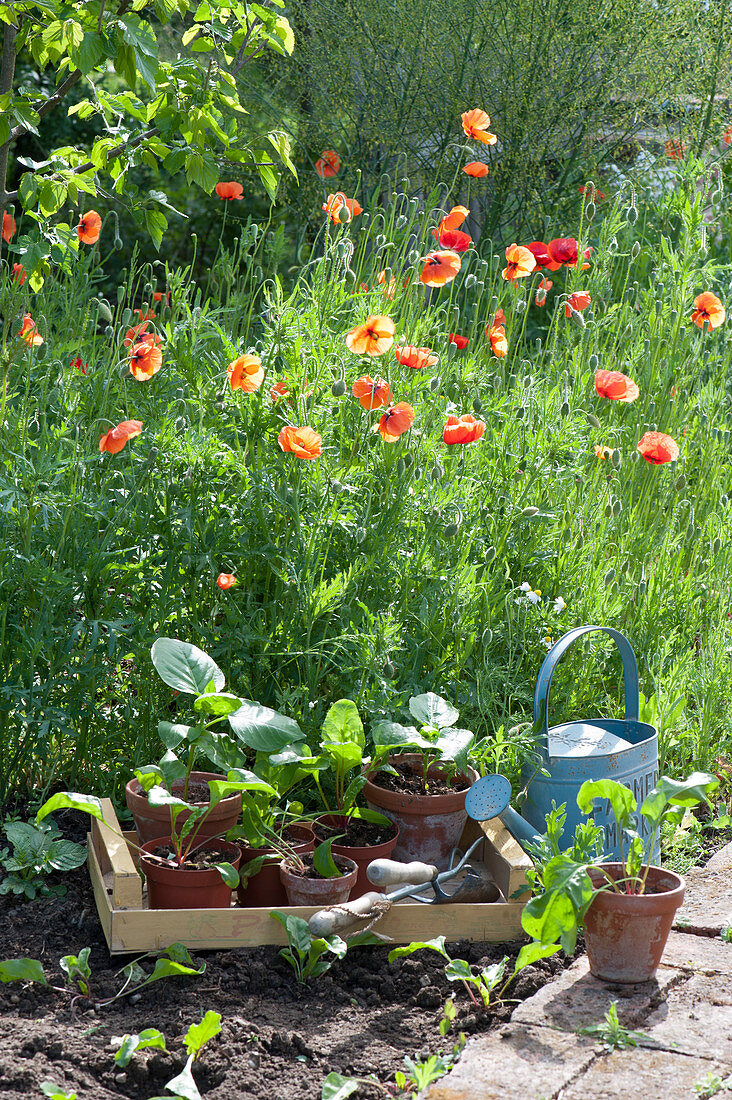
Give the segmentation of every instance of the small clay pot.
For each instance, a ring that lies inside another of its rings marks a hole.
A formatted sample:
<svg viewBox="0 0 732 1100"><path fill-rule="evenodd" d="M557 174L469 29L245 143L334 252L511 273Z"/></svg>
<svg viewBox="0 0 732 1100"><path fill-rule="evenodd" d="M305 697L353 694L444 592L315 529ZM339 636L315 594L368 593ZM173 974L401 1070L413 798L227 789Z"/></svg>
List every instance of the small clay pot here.
<svg viewBox="0 0 732 1100"><path fill-rule="evenodd" d="M160 864L144 856L147 851L152 852L158 847L169 847L170 837L159 837L142 845L140 861L140 867L146 876L148 893L148 908L153 909L193 909L228 908L231 903L232 888L226 884L216 868L196 870ZM222 852L222 862L229 862L238 870L241 856L238 845L223 840L212 838L194 846L200 850L213 850Z"/></svg>
<svg viewBox="0 0 732 1100"><path fill-rule="evenodd" d="M383 889L370 883L367 876L367 867L374 860L382 858L391 858L399 838L399 826L392 820L393 835L390 839L379 844L364 846L353 846L334 840L331 849L332 855L341 855L354 862L358 869L358 877L350 896L354 899L369 891L383 892ZM318 836L317 829L318 823L345 831L348 824L348 818L338 814L326 814L319 817L314 824L314 829L317 839L325 839Z"/></svg>
<svg viewBox="0 0 732 1100"><path fill-rule="evenodd" d="M676 912L682 903L685 890L684 880L674 872L658 867L650 866L645 887L653 892L636 895L621 894L608 889L596 895L584 918L584 935L590 970L595 977L611 982L622 983L644 982L653 978L659 965ZM616 881L624 876L624 866L618 863L600 864ZM591 868L588 872L596 888L607 881L599 869Z"/></svg>
<svg viewBox="0 0 732 1100"><path fill-rule="evenodd" d="M339 878L311 878L298 874L283 860L279 866L279 872L286 891L289 905L298 906L313 906L322 907L348 901L350 894L356 883L359 870L354 862L341 856L335 856L335 862L345 873Z"/></svg>
<svg viewBox="0 0 732 1100"><path fill-rule="evenodd" d="M125 790L126 803L133 817L141 845L164 835L169 841L172 831L172 822L170 808L166 806L151 806L145 792L137 779L133 778L127 784ZM221 836L236 824L241 811L242 797L240 792L235 792L220 801L196 829L196 835L200 839ZM207 784L209 780L226 780L226 776L214 773L192 771L190 782ZM182 797L184 780L177 780L172 785L172 793ZM181 811L176 822L178 832L189 815L188 811ZM204 806L208 803L190 800L192 805Z"/></svg>
<svg viewBox="0 0 732 1100"><path fill-rule="evenodd" d="M395 792L378 786L369 778L364 787L363 793L369 807L378 810L398 825L399 837L393 852L393 859L404 862L416 860L437 866L441 870L447 868L452 849L458 845L466 822L465 799L469 787L445 794L422 795ZM408 764L415 773L421 773L424 759L418 754L400 754L391 760ZM458 775L472 784L479 778L475 769L469 768ZM428 769L428 777L439 777L445 774L438 764Z"/></svg>
<svg viewBox="0 0 732 1100"><path fill-rule="evenodd" d="M242 907L262 907L270 909L280 908L288 904L287 894L279 874L279 861L281 857L273 847L253 848L239 843L243 868L259 856L277 856L263 865L259 872L238 888L237 894L238 904ZM285 832L285 838L296 854L303 855L313 851L315 842L313 831L309 824L298 823L288 826Z"/></svg>

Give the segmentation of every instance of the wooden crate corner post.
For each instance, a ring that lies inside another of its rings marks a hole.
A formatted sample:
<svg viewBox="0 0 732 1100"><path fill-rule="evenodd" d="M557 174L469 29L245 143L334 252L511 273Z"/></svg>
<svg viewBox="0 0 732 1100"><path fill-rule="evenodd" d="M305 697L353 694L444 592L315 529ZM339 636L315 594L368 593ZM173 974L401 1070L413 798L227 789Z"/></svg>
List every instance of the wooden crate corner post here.
<svg viewBox="0 0 732 1100"><path fill-rule="evenodd" d="M121 830L112 802L107 798L101 799L104 818L103 822L93 818L90 840L102 874L111 874L112 909L142 909L142 881Z"/></svg>

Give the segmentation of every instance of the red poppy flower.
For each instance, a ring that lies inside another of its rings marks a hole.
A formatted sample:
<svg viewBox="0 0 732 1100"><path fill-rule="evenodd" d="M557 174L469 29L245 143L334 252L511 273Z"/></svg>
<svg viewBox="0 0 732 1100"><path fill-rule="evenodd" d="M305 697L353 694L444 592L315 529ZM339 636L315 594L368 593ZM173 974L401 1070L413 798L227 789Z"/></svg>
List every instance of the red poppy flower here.
<svg viewBox="0 0 732 1100"><path fill-rule="evenodd" d="M687 150L687 144L679 139L670 139L665 142L664 148L666 155L672 159L683 159Z"/></svg>
<svg viewBox="0 0 732 1100"><path fill-rule="evenodd" d="M424 267L420 274L420 281L427 286L443 286L454 280L461 267L461 260L459 255L451 250L429 252L422 260Z"/></svg>
<svg viewBox="0 0 732 1100"><path fill-rule="evenodd" d="M322 452L322 437L309 426L298 427L288 426L281 430L278 436L278 443L283 452L290 453L303 460L315 460Z"/></svg>
<svg viewBox="0 0 732 1100"><path fill-rule="evenodd" d="M546 247L549 258L549 262L545 265L552 270L556 270L563 265L576 266L578 259L578 243L576 239L572 238L559 238L550 241Z"/></svg>
<svg viewBox="0 0 732 1100"><path fill-rule="evenodd" d="M481 109L476 108L466 112L462 113L461 118L463 128L465 135L485 144L493 144L497 141L497 137L486 130L490 124L490 119L487 113Z"/></svg>
<svg viewBox="0 0 732 1100"><path fill-rule="evenodd" d="M347 334L346 339L347 348L355 354L372 357L378 357L386 353L392 346L394 339L395 326L390 317L379 315L370 315L362 325L356 327Z"/></svg>
<svg viewBox="0 0 732 1100"><path fill-rule="evenodd" d="M410 367L411 369L420 370L438 363L438 358L429 347L418 347L411 345L395 347L395 357L400 364Z"/></svg>
<svg viewBox="0 0 732 1100"><path fill-rule="evenodd" d="M334 224L350 221L352 217L356 217L362 213L363 209L356 199L348 199L342 191L337 193L328 195L326 202L322 204L322 209L330 218ZM342 213L346 210L347 214Z"/></svg>
<svg viewBox="0 0 732 1100"><path fill-rule="evenodd" d="M153 377L162 367L162 353L159 346L161 338L154 334L144 333L131 348L129 356L129 364L130 372L137 381L146 381Z"/></svg>
<svg viewBox="0 0 732 1100"><path fill-rule="evenodd" d="M222 573L217 576L216 583L219 588L224 591L233 588L238 582L238 581L235 575L231 573Z"/></svg>
<svg viewBox="0 0 732 1100"><path fill-rule="evenodd" d="M551 262L546 243L539 241L534 241L525 246L534 256L537 267L547 267Z"/></svg>
<svg viewBox="0 0 732 1100"><path fill-rule="evenodd" d="M390 386L384 379L373 379L369 376L360 376L354 383L352 389L353 396L357 398L362 407L369 411L389 404L392 397Z"/></svg>
<svg viewBox="0 0 732 1100"><path fill-rule="evenodd" d="M16 223L12 214L6 210L3 214L2 235L2 239L8 243L16 232Z"/></svg>
<svg viewBox="0 0 732 1100"><path fill-rule="evenodd" d="M327 150L322 153L320 158L315 163L315 170L321 179L331 178L337 175L340 170L341 162L339 154L333 150Z"/></svg>
<svg viewBox="0 0 732 1100"><path fill-rule="evenodd" d="M508 344L503 323L504 319L503 311L499 310L490 326L486 328L485 333L490 343L492 352L496 358L502 358L506 356L508 351Z"/></svg>
<svg viewBox="0 0 732 1100"><path fill-rule="evenodd" d="M111 454L117 454L123 449L129 440L141 434L143 424L137 420L126 420L111 429L100 439L99 448L100 452L107 452Z"/></svg>
<svg viewBox="0 0 732 1100"><path fill-rule="evenodd" d="M469 345L469 338L452 332L448 337L448 342L456 345L459 350L463 350Z"/></svg>
<svg viewBox="0 0 732 1100"><path fill-rule="evenodd" d="M95 210L91 210L80 216L77 228L78 239L80 243L89 244L94 244L99 240L102 224L101 216Z"/></svg>
<svg viewBox="0 0 732 1100"><path fill-rule="evenodd" d="M243 186L236 182L230 181L217 183L215 187L215 192L220 199L228 201L240 200L243 196Z"/></svg>
<svg viewBox="0 0 732 1100"><path fill-rule="evenodd" d="M162 292L155 291L153 294L153 301L156 303L168 302L170 297L170 291Z"/></svg>
<svg viewBox="0 0 732 1100"><path fill-rule="evenodd" d="M535 303L538 307L542 307L545 303L547 299L548 291L552 288L553 284L552 280L542 277L537 285L535 299Z"/></svg>
<svg viewBox="0 0 732 1100"><path fill-rule="evenodd" d="M281 400L290 396L290 391L286 382L280 381L270 388L270 396L273 401Z"/></svg>
<svg viewBox="0 0 732 1100"><path fill-rule="evenodd" d="M149 322L145 321L128 329L123 339L123 343L125 347L129 347L141 338L145 334L151 335L153 334L148 334Z"/></svg>
<svg viewBox="0 0 732 1100"><path fill-rule="evenodd" d="M489 173L489 166L479 161L471 161L463 167L462 171L469 176L473 178L485 178Z"/></svg>
<svg viewBox="0 0 732 1100"><path fill-rule="evenodd" d="M389 407L381 417L377 425L373 426L372 431L379 431L383 441L389 443L396 442L400 436L410 429L415 419L414 409L407 403L401 402Z"/></svg>
<svg viewBox="0 0 732 1100"><path fill-rule="evenodd" d="M264 371L261 364L261 360L257 355L246 354L236 359L228 365L227 370L231 390L241 389L245 393L252 393L259 389L264 379Z"/></svg>
<svg viewBox="0 0 732 1100"><path fill-rule="evenodd" d="M637 384L624 374L616 371L600 370L595 373L595 388L598 395L610 400L615 400L625 403L630 403L636 400L640 394Z"/></svg>
<svg viewBox="0 0 732 1100"><path fill-rule="evenodd" d="M12 266L12 280L22 286L26 280L26 274L23 266L19 263L14 263Z"/></svg>
<svg viewBox="0 0 732 1100"><path fill-rule="evenodd" d="M507 264L506 268L502 271L503 278L508 281L528 276L536 267L536 260L532 252L527 248L513 244L506 247L505 253Z"/></svg>
<svg viewBox="0 0 732 1100"><path fill-rule="evenodd" d="M578 291L569 295L565 303L565 316L569 319L572 315L572 311L581 312L588 308L591 303L591 298L588 292L582 291Z"/></svg>
<svg viewBox="0 0 732 1100"><path fill-rule="evenodd" d="M605 193L598 189L595 189L594 194L594 201L599 202L603 201L606 197ZM586 189L584 185L583 185L578 188L580 196L585 196Z"/></svg>
<svg viewBox="0 0 732 1100"><path fill-rule="evenodd" d="M465 444L476 442L483 437L486 425L483 421L475 419L471 414L465 414L459 417L452 415L448 416L443 432L443 442L448 445Z"/></svg>
<svg viewBox="0 0 732 1100"><path fill-rule="evenodd" d="M722 135L722 142L727 145L732 144L732 126L728 126L725 130Z"/></svg>
<svg viewBox="0 0 732 1100"><path fill-rule="evenodd" d="M30 314L24 314L21 330L17 334L30 346L39 346L43 344L44 340L37 331L37 327Z"/></svg>
<svg viewBox="0 0 732 1100"><path fill-rule="evenodd" d="M679 456L679 448L673 438L663 433L650 431L645 433L637 445L637 449L644 458L651 464L662 464L677 460Z"/></svg>
<svg viewBox="0 0 732 1100"><path fill-rule="evenodd" d="M725 308L718 297L710 292L704 292L695 298L694 302L695 308L692 314L691 321L703 329L706 322L709 329L714 329L718 327L724 322L726 314Z"/></svg>
<svg viewBox="0 0 732 1100"><path fill-rule="evenodd" d="M86 365L79 356L70 360L70 366L78 370L85 376L87 372L86 369Z"/></svg>
<svg viewBox="0 0 732 1100"><path fill-rule="evenodd" d="M437 235L436 231L433 232L442 248L449 249L458 253L466 251L470 247L473 242L470 235L459 230L447 230Z"/></svg>
<svg viewBox="0 0 732 1100"><path fill-rule="evenodd" d="M447 215L443 217L435 230L433 230L433 235L438 239L441 234L448 231L458 229L463 223L470 213L469 208L459 205L451 208Z"/></svg>

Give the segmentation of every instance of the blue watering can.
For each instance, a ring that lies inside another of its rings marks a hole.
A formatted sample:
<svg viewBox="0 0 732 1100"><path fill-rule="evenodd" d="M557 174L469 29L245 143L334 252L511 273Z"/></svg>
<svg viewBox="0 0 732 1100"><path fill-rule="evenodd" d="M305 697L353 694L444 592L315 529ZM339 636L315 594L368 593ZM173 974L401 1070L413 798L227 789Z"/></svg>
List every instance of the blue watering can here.
<svg viewBox="0 0 732 1100"><path fill-rule="evenodd" d="M538 732L541 767L549 775L535 774L527 768L522 777L527 786L527 797L520 815L508 807L499 817L518 841L532 841L545 831L547 815L555 802L557 806L566 803L567 815L563 835L564 843L570 843L577 825L586 819L577 806L576 799L579 789L586 780L614 779L631 790L639 806L658 781L658 733L653 726L638 720L639 704L638 671L634 652L624 635L610 627L588 625L571 630L553 645L541 666L534 694L534 727ZM552 677L559 662L574 641L586 633L598 630L608 634L617 645L621 655L624 681L625 715L623 719L603 718L572 722L549 728L548 704ZM621 839L608 803L597 799L592 817L605 831L605 859L619 860ZM645 841L650 831L646 819L639 815L638 830ZM660 848L657 843L651 858L656 862L660 859Z"/></svg>

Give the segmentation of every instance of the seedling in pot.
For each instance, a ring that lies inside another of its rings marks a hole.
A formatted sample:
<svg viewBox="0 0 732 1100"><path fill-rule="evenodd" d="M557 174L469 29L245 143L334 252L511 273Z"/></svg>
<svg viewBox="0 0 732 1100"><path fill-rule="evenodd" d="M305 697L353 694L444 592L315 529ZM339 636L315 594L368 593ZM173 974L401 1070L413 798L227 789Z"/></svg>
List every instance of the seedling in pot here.
<svg viewBox="0 0 732 1100"><path fill-rule="evenodd" d="M375 745L392 753L402 753L413 749L421 755L423 760L422 775L424 793L429 791L429 768L438 761L449 778L468 767L468 752L474 740L472 732L454 727L460 712L446 701L432 692L424 694L410 698L409 709L411 714L421 725L420 730L389 721L376 722L371 731Z"/></svg>

